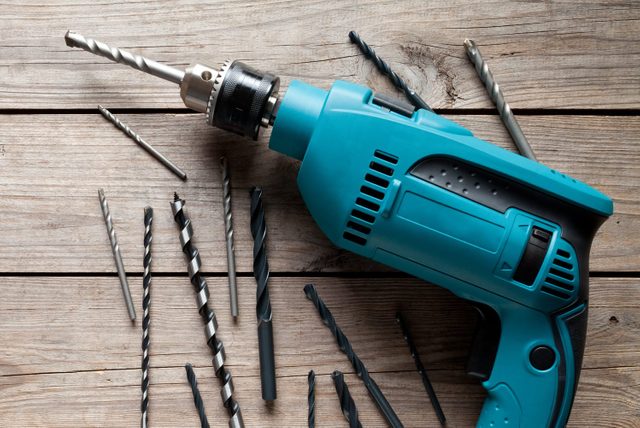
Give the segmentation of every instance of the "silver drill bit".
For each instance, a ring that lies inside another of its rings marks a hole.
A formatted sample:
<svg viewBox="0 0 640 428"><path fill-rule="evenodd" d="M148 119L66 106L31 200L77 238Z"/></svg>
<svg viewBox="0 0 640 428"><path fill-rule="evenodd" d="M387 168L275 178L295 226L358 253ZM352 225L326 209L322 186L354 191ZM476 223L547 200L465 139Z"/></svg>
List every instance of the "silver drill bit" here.
<svg viewBox="0 0 640 428"><path fill-rule="evenodd" d="M115 126L122 131L155 158L176 175L183 180L187 179L186 173L148 143L145 141L127 125L120 120L108 110L99 104L98 108L101 114Z"/></svg>
<svg viewBox="0 0 640 428"><path fill-rule="evenodd" d="M537 160L531 147L523 133L510 108L506 101L500 88L493 76L474 41L467 39L464 42L465 49L468 57L473 64L492 101L493 101L497 108L504 125L510 134L521 155L533 160Z"/></svg>
<svg viewBox="0 0 640 428"><path fill-rule="evenodd" d="M234 242L231 203L231 191L230 176L227 161L225 157L220 157L222 180L225 233L227 254L228 278L229 284L231 313L235 320L238 316L239 312L236 279L236 270L234 250Z"/></svg>
<svg viewBox="0 0 640 428"><path fill-rule="evenodd" d="M185 73L178 69L157 62L138 55L135 55L120 49L111 47L103 43L91 38L87 38L77 33L68 30L65 36L65 41L67 46L80 48L96 55L102 56L112 61L127 65L138 70L145 72L177 84L181 83L184 77Z"/></svg>
<svg viewBox="0 0 640 428"><path fill-rule="evenodd" d="M103 189L99 189L98 192L100 203L111 246L123 294L131 321L135 321L136 317L135 309L132 300L122 258L120 252L119 246L113 225L112 219Z"/></svg>
<svg viewBox="0 0 640 428"><path fill-rule="evenodd" d="M141 402L141 428L148 428L148 412L149 398L148 394L149 384L149 349L150 341L149 336L150 312L151 265L152 259L151 253L153 212L151 207L147 206L144 210L144 221L145 229L143 242L144 246L143 265L144 270L143 277L143 299L142 303L143 309L143 315L142 328L143 332L142 341L142 363L141 367L142 371L141 388L142 395Z"/></svg>

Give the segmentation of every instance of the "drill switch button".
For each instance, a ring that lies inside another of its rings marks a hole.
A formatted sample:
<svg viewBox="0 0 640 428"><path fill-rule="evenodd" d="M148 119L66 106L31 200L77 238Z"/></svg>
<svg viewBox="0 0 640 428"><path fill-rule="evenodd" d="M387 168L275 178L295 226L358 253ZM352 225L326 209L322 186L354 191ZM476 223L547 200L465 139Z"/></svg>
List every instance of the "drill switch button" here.
<svg viewBox="0 0 640 428"><path fill-rule="evenodd" d="M375 94L373 98L372 103L379 106L401 115L407 117L411 118L416 108L412 105L391 97L381 94Z"/></svg>
<svg viewBox="0 0 640 428"><path fill-rule="evenodd" d="M529 286L533 284L541 267L547 252L552 234L552 232L538 227L534 226L530 234L524 253L516 270L513 276L514 280Z"/></svg>
<svg viewBox="0 0 640 428"><path fill-rule="evenodd" d="M531 365L536 369L542 371L548 370L552 367L555 362L556 357L554 351L549 347L545 345L535 347L531 352L529 356Z"/></svg>

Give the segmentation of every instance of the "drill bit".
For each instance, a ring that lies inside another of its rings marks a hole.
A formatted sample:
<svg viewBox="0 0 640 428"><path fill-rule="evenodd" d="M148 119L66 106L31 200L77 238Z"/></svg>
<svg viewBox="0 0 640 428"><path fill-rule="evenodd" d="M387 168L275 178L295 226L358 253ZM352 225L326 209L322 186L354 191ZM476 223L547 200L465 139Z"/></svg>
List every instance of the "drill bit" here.
<svg viewBox="0 0 640 428"><path fill-rule="evenodd" d="M188 269L190 280L197 292L196 299L199 313L205 324L205 331L207 344L214 354L212 362L216 376L222 382L221 396L224 406L228 410L229 418L229 428L240 428L244 426L239 405L233 398L233 389L232 375L225 366L225 358L224 345L217 335L217 323L214 311L208 305L209 292L207 283L200 271L201 263L199 252L192 242L193 232L191 221L185 214L184 209L185 201L180 199L178 195L174 193L174 200L171 204L172 211L174 218L180 229L179 237L182 249L188 260Z"/></svg>
<svg viewBox="0 0 640 428"><path fill-rule="evenodd" d="M311 369L308 374L308 428L315 428L315 387L316 383L315 378L315 372Z"/></svg>
<svg viewBox="0 0 640 428"><path fill-rule="evenodd" d="M98 108L101 114L115 126L122 131L155 158L176 175L183 180L187 179L187 174L162 154L145 141L127 125L120 120L108 110L99 104Z"/></svg>
<svg viewBox="0 0 640 428"><path fill-rule="evenodd" d="M371 60L382 74L386 75L391 81L395 87L403 91L405 95L415 107L431 111L433 111L429 106L413 89L409 88L405 81L401 78L391 69L389 65L376 54L375 50L362 40L358 33L354 31L350 31L348 35L352 43L356 44L365 57Z"/></svg>
<svg viewBox="0 0 640 428"><path fill-rule="evenodd" d="M139 55L135 55L121 49L111 47L106 44L90 38L86 38L79 34L68 30L65 37L66 46L80 48L93 54L101 56L118 63L124 64L141 71L161 78L177 84L181 83L184 77L185 73L178 69L162 64Z"/></svg>
<svg viewBox="0 0 640 428"><path fill-rule="evenodd" d="M125 270L121 255L119 246L113 225L113 222L103 189L99 189L98 192L100 203L112 250L122 291L131 321L135 321L136 315L130 292Z"/></svg>
<svg viewBox="0 0 640 428"><path fill-rule="evenodd" d="M262 200L262 189L255 187L250 190L251 202L251 232L254 240L253 253L253 270L257 285L257 304L256 309L258 324L259 353L262 396L263 400L276 400L276 386L274 352L272 324L272 312L268 289L269 273L269 268L266 251L266 230L265 215Z"/></svg>
<svg viewBox="0 0 640 428"><path fill-rule="evenodd" d="M229 170L227 161L225 157L220 157L222 181L225 234L227 253L228 278L229 284L231 313L235 320L238 316L239 312L236 279L236 271L234 249L234 245L231 198L231 188Z"/></svg>
<svg viewBox="0 0 640 428"><path fill-rule="evenodd" d="M349 424L349 428L362 428L362 424L359 420L357 408L344 379L344 376L342 372L335 370L331 376L333 380L340 403L340 405L342 412Z"/></svg>
<svg viewBox="0 0 640 428"><path fill-rule="evenodd" d="M468 57L473 64L481 81L485 86L490 98L496 106L504 125L510 134L521 155L533 160L537 160L534 153L524 134L514 116L499 86L493 76L474 41L467 39L463 42Z"/></svg>
<svg viewBox="0 0 640 428"><path fill-rule="evenodd" d="M142 394L141 405L141 428L147 428L148 424L148 409L149 399L148 395L149 381L149 347L150 343L149 336L150 312L151 265L152 258L151 254L152 234L151 230L153 218L153 211L151 207L147 206L144 210L144 220L145 230L143 242L144 246L143 266L144 270L143 277L143 301L142 299L143 312L142 331L143 329L142 346L142 363L141 367L142 371L141 390Z"/></svg>
<svg viewBox="0 0 640 428"><path fill-rule="evenodd" d="M445 427L446 419L440 404L421 359L410 333L399 311L396 315L396 320L400 327L404 338L409 348L410 353L415 363L415 365L421 377L423 384L428 395L441 425Z"/></svg>
<svg viewBox="0 0 640 428"><path fill-rule="evenodd" d="M206 414L202 397L198 388L198 385L195 373L191 364L187 363L185 366L188 381L190 385L192 392L196 409L197 409L201 424L201 428L209 428L208 420Z"/></svg>
<svg viewBox="0 0 640 428"><path fill-rule="evenodd" d="M356 373L361 379L379 409L391 427L396 428L404 427L401 422L377 384L370 376L364 364L353 350L349 341L337 324L329 309L319 296L315 287L313 284L307 284L304 288L306 297L311 300L318 311L323 322L329 329L335 337L339 347L347 356L353 367Z"/></svg>

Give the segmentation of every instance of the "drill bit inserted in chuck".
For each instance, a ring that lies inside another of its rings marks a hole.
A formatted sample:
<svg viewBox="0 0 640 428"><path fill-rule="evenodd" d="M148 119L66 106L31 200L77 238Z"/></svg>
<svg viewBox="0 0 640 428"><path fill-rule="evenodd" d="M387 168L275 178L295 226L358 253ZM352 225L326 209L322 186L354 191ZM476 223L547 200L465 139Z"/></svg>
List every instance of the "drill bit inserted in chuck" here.
<svg viewBox="0 0 640 428"><path fill-rule="evenodd" d="M362 428L362 425L359 419L357 408L344 379L344 376L342 372L335 370L331 376L333 380L340 403L340 405L342 412L349 424L349 428Z"/></svg>
<svg viewBox="0 0 640 428"><path fill-rule="evenodd" d="M260 368L262 395L263 400L276 400L276 388L275 365L272 320L272 312L268 286L269 276L269 268L266 251L266 227L265 214L262 202L262 189L255 187L250 190L251 202L251 232L254 240L253 253L253 270L257 285L257 303L256 310L258 322L258 333Z"/></svg>
<svg viewBox="0 0 640 428"><path fill-rule="evenodd" d="M212 362L216 375L222 383L221 396L224 406L228 410L229 418L229 428L243 428L244 425L239 405L233 397L233 389L232 375L225 366L225 355L224 346L217 334L218 327L215 313L208 303L209 291L207 283L201 272L201 262L199 252L192 242L193 232L191 221L184 212L184 201L175 193L171 206L174 218L180 229L180 241L182 249L188 260L188 270L191 283L197 292L196 299L199 313L205 324L205 331L207 344L214 354Z"/></svg>
<svg viewBox="0 0 640 428"><path fill-rule="evenodd" d="M260 128L272 125L275 119L279 78L271 74L260 72L238 61L227 62L217 69L199 64L193 64L183 71L106 44L74 32L68 31L65 35L66 44L106 58L112 61L123 64L179 85L181 98L187 107L207 115L207 123L257 140Z"/></svg>

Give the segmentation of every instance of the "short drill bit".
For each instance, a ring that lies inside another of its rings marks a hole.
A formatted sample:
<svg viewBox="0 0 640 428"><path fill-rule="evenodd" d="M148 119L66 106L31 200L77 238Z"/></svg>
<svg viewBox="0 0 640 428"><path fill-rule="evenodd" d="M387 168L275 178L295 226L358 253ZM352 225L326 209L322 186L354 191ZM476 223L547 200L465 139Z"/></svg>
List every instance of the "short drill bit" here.
<svg viewBox="0 0 640 428"><path fill-rule="evenodd" d="M103 189L99 189L98 192L100 203L112 250L124 298L131 321L135 321L136 317L135 307L134 307L131 296L124 266L121 255L119 246L113 225L112 219Z"/></svg>
<svg viewBox="0 0 640 428"><path fill-rule="evenodd" d="M349 424L349 428L362 428L362 424L359 420L357 408L344 379L344 376L342 372L335 370L331 376L333 380L340 403L340 405L342 412Z"/></svg>
<svg viewBox="0 0 640 428"><path fill-rule="evenodd" d="M187 179L186 173L153 147L145 141L127 125L119 119L108 110L99 104L98 108L101 114L115 126L122 131L155 158L176 175L183 180Z"/></svg>
<svg viewBox="0 0 640 428"><path fill-rule="evenodd" d="M262 200L262 189L255 187L250 190L251 202L251 232L254 240L253 253L253 270L257 285L257 305L256 309L258 324L259 353L262 396L264 400L276 400L276 385L274 351L272 323L272 312L268 288L269 274L269 268L266 251L266 230L265 215Z"/></svg>
<svg viewBox="0 0 640 428"><path fill-rule="evenodd" d="M371 60L382 74L386 75L391 81L395 87L403 91L407 97L415 107L426 110L433 111L430 107L413 89L409 88L405 81L401 78L392 70L388 64L377 55L374 49L361 39L358 33L354 31L349 31L349 37L352 43L356 44L365 57Z"/></svg>
<svg viewBox="0 0 640 428"><path fill-rule="evenodd" d="M308 374L308 428L315 428L315 385L316 387L315 372L312 370L310 370Z"/></svg>
<svg viewBox="0 0 640 428"><path fill-rule="evenodd" d="M236 279L236 272L234 248L234 243L231 200L231 190L230 177L228 163L225 157L220 157L222 181L225 234L227 253L228 281L229 281L230 301L231 313L235 320L238 316L239 312Z"/></svg>
<svg viewBox="0 0 640 428"><path fill-rule="evenodd" d="M410 333L401 314L398 312L396 315L396 320L400 327L404 338L409 348L410 353L415 363L415 365L421 377L423 384L428 395L441 425L445 427L446 419L440 404L421 359Z"/></svg>
<svg viewBox="0 0 640 428"><path fill-rule="evenodd" d="M316 287L312 284L307 284L304 289L306 297L311 300L318 311L323 322L329 329L335 337L339 347L347 356L353 367L356 373L361 379L378 407L391 427L396 428L403 427L401 422L377 384L370 376L368 371L363 363L354 351L348 339L339 327L330 311L317 293Z"/></svg>
<svg viewBox="0 0 640 428"><path fill-rule="evenodd" d="M513 114L498 84L495 80L487 64L482 57L478 47L473 40L465 39L464 46L468 57L474 66L480 79L485 86L490 98L496 106L504 125L510 134L520 153L529 159L536 160L535 155L531 147Z"/></svg>
<svg viewBox="0 0 640 428"><path fill-rule="evenodd" d="M191 221L184 212L185 201L180 199L178 195L174 193L174 200L171 204L172 211L176 222L181 229L179 234L181 246L188 259L188 269L190 280L197 292L196 299L199 313L205 324L205 331L207 344L214 354L212 362L215 370L215 374L222 383L221 395L224 406L227 410L230 418L229 423L229 428L240 428L244 426L239 404L233 398L233 389L232 375L225 366L225 356L224 345L217 335L218 327L214 311L208 305L209 292L207 283L201 273L201 261L198 249L192 244L193 231Z"/></svg>
<svg viewBox="0 0 640 428"><path fill-rule="evenodd" d="M149 382L149 348L150 342L149 335L150 313L151 266L152 259L151 252L153 211L151 207L144 208L144 221L145 229L143 242L144 246L143 267L144 271L143 276L143 301L142 299L143 312L142 331L143 329L142 342L142 363L141 367L142 371L141 390L142 394L141 403L141 428L148 428L148 410L149 398L148 394Z"/></svg>
<svg viewBox="0 0 640 428"><path fill-rule="evenodd" d="M191 364L188 363L184 366L187 374L187 378L191 388L194 400L194 403L198 413L201 424L201 428L209 428L209 425L204 406L203 400L199 390L197 381L195 373Z"/></svg>
<svg viewBox="0 0 640 428"><path fill-rule="evenodd" d="M185 73L180 70L157 62L138 55L132 54L124 50L109 46L101 42L91 38L87 38L77 33L68 30L65 36L65 41L67 46L80 48L91 53L104 57L114 62L124 64L136 69L172 82L178 84L182 82Z"/></svg>

